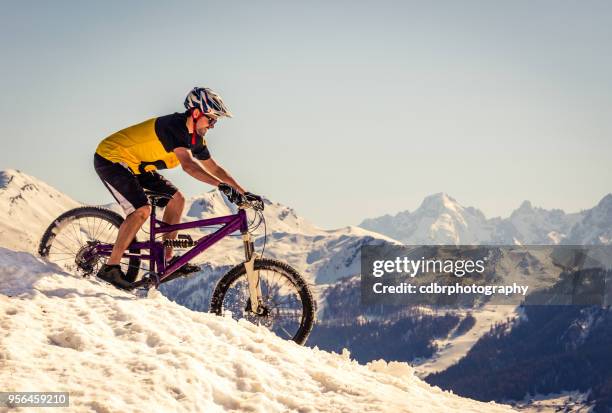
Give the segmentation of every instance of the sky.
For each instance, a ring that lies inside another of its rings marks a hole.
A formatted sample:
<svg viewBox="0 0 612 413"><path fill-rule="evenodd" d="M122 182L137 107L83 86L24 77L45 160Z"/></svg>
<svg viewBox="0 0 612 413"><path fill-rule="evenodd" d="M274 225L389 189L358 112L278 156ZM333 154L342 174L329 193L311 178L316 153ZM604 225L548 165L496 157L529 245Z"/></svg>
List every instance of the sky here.
<svg viewBox="0 0 612 413"><path fill-rule="evenodd" d="M0 169L15 168L40 178L81 202L96 204L113 201L93 170L92 157L98 142L115 131L150 118L182 110L185 94L195 85L210 87L220 93L236 117L222 120L206 135L211 154L248 190L290 206L317 225L328 228L357 224L365 218L417 208L425 196L444 191L463 205L479 207L487 217L507 216L527 199L537 206L574 212L594 206L611 189L612 115L612 2L604 1L434 1L334 1L130 2L22 1L3 3L0 19ZM162 172L190 197L212 189L177 169Z"/></svg>

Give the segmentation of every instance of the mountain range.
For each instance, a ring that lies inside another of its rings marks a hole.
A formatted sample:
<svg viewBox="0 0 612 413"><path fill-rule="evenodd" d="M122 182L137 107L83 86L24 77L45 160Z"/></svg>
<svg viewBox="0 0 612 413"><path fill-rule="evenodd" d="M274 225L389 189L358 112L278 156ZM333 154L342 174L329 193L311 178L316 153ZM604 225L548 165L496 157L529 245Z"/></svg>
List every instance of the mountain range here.
<svg viewBox="0 0 612 413"><path fill-rule="evenodd" d="M392 215L386 215L361 221L360 227L386 235L407 245L436 244L467 245L481 244L510 245L535 245L568 244L575 245L608 244L612 241L612 193L604 196L598 204L590 209L574 213L566 213L559 209L548 210L533 206L530 201L525 201L506 218L493 218L487 219L481 211L473 207L463 207L455 199L444 193L438 193L425 198L420 206L413 212L405 211Z"/></svg>

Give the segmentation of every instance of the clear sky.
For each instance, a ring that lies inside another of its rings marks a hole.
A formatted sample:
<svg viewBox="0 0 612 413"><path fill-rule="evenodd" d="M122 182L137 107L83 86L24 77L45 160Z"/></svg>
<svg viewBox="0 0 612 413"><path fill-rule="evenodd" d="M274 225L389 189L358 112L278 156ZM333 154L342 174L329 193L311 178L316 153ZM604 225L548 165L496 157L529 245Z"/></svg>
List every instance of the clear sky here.
<svg viewBox="0 0 612 413"><path fill-rule="evenodd" d="M92 158L97 143L110 133L149 118L181 110L185 93L197 84L218 90L236 117L221 121L207 136L211 154L249 189L295 208L301 215L326 228L358 223L365 218L417 207L425 195L444 191L464 205L478 206L487 216L506 216L526 198L538 206L576 211L591 207L612 189L612 2L606 1L484 1L309 1L154 2L150 1L33 1L3 2L0 18L0 169L16 168L37 176L82 202L106 203L112 200L93 171ZM211 189L177 169L164 173L189 196Z"/></svg>

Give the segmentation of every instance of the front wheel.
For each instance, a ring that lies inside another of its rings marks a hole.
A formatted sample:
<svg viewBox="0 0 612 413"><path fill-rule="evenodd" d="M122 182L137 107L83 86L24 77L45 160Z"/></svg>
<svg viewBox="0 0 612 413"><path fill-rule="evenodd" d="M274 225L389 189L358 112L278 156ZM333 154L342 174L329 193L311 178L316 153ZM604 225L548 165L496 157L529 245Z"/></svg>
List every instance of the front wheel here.
<svg viewBox="0 0 612 413"><path fill-rule="evenodd" d="M270 259L255 259L254 268L259 274L263 305L263 314L253 314L250 310L250 301L246 271L244 264L240 264L231 270L218 282L211 299L210 311L218 315L230 315L235 319L244 318L258 325L263 325L282 338L292 340L299 344L304 344L314 325L316 305L311 292L307 284L297 271L285 263Z"/></svg>

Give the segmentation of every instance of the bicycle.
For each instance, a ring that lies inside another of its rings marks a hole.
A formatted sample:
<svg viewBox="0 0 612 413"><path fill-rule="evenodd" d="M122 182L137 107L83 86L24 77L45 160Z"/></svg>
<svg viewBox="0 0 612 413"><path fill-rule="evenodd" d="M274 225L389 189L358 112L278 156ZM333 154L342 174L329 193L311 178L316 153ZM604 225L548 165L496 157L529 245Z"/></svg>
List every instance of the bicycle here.
<svg viewBox="0 0 612 413"><path fill-rule="evenodd" d="M175 278L174 272L222 239L237 231L241 233L246 260L232 268L217 283L210 302L210 312L221 316L230 315L236 319L244 318L256 324L265 326L283 338L292 340L299 344L304 344L315 322L316 303L306 281L297 271L287 264L276 260L260 257L256 254L251 234L264 219L263 214L264 204L261 200L243 199L237 204L238 209L236 214L173 224L167 224L156 217L156 209L161 199L168 198L165 194L146 191L152 207L149 223L149 241L133 240L122 258L121 265L133 288L147 291ZM118 229L124 219L120 215L106 208L86 206L68 211L59 216L46 230L39 245L39 254L69 272L75 272L85 277L95 274L99 268L110 256ZM217 229L196 240L181 234L174 240L159 241L158 237L166 233L197 228ZM190 248L167 266L165 259L165 246ZM255 228L251 228L246 211L249 207L255 211L260 220ZM141 267L142 261L148 261L148 269ZM144 276L137 278L141 270L147 270Z"/></svg>

